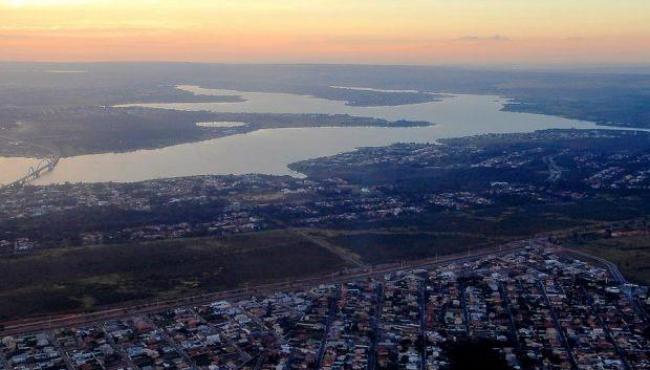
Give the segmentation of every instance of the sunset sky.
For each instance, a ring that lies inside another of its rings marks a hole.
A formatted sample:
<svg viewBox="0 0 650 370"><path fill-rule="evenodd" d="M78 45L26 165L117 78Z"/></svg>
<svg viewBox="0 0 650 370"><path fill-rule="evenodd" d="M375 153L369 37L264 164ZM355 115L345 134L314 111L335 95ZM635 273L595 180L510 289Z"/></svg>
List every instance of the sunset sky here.
<svg viewBox="0 0 650 370"><path fill-rule="evenodd" d="M625 63L641 64L650 62L650 0L0 0L0 61L176 61L261 63L272 62L292 63L297 62L403 64L552 64L571 63L594 64Z"/></svg>

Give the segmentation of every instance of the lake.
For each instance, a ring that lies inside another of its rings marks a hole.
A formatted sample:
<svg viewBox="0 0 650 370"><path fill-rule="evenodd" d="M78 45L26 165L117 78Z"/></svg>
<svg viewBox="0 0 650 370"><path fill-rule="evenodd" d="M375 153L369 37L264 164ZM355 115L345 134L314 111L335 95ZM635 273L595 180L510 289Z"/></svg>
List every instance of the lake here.
<svg viewBox="0 0 650 370"><path fill-rule="evenodd" d="M246 101L231 103L188 103L132 104L147 107L184 110L205 110L219 112L344 114L394 120L425 120L436 124L429 127L397 128L366 128L358 127L270 129L194 143L177 145L155 150L141 150L132 152L85 155L61 159L54 171L34 183L39 184L70 182L99 182L106 181L129 182L158 178L210 174L234 174L257 173L279 175L296 175L286 167L289 163L305 159L331 155L365 146L381 146L399 142L433 142L442 138L491 133L527 132L541 129L558 128L603 128L593 123L537 114L506 112L500 110L506 100L498 96L482 95L446 95L442 101L389 107L353 107L340 102L303 95L208 89L191 86L178 87L196 94L217 95L241 95ZM37 161L21 158L0 158L0 184L15 180L17 174L26 173L29 164Z"/></svg>

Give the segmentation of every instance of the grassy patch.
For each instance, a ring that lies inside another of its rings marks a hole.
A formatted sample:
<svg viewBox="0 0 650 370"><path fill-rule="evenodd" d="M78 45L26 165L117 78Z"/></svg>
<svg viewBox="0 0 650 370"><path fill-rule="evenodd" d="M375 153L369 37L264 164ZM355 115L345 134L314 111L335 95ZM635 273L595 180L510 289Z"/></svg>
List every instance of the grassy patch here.
<svg viewBox="0 0 650 370"><path fill-rule="evenodd" d="M404 260L428 258L440 255L462 252L467 250L495 245L493 241L488 238L475 236L454 234L406 233L383 233L368 232L356 234L347 234L331 237L330 241L352 251L360 256L365 262L374 264Z"/></svg>
<svg viewBox="0 0 650 370"><path fill-rule="evenodd" d="M188 239L183 240L63 249L25 257L0 259L0 269L5 277L0 280L0 318L10 318L40 313L74 309L92 309L98 306L143 299L166 298L236 287L246 283L260 283L300 277L341 269L345 264L339 257L298 235L285 232L265 232L224 238Z"/></svg>

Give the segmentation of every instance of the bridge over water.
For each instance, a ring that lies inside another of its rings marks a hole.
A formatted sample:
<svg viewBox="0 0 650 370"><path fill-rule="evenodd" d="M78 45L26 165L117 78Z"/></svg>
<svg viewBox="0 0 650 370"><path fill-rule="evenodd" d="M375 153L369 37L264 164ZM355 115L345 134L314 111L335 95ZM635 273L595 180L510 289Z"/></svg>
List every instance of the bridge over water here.
<svg viewBox="0 0 650 370"><path fill-rule="evenodd" d="M58 156L54 156L42 159L41 159L36 166L30 166L26 175L8 184L0 186L0 188L15 186L22 186L32 181L37 179L46 174L54 170L60 159Z"/></svg>
<svg viewBox="0 0 650 370"><path fill-rule="evenodd" d="M53 171L57 165L60 159L60 156L57 150L41 145L28 143L1 135L2 139L10 140L24 144L24 145L36 147L50 153L44 158L40 159L39 163L35 166L30 166L28 169L26 174L18 179L8 184L0 185L0 189L13 186L22 186L41 177L46 174Z"/></svg>

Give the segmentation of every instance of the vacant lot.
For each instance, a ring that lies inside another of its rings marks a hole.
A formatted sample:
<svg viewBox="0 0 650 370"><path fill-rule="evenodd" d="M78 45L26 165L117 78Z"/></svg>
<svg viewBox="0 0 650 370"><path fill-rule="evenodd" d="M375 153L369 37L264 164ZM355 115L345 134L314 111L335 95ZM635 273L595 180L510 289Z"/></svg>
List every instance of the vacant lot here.
<svg viewBox="0 0 650 370"><path fill-rule="evenodd" d="M342 260L327 250L295 234L284 232L264 232L225 238L193 239L173 241L111 245L53 250L41 254L21 257L0 259L0 269L3 273L0 282L0 318L11 318L46 312L83 309L90 310L98 306L136 300L174 297L186 294L195 294L240 286L244 283L258 283L294 278L336 270L346 266Z"/></svg>
<svg viewBox="0 0 650 370"><path fill-rule="evenodd" d="M629 237L603 239L578 243L574 242L568 245L592 254L609 260L617 264L624 275L629 280L647 285L650 284L650 236L635 236Z"/></svg>
<svg viewBox="0 0 650 370"><path fill-rule="evenodd" d="M352 251L361 257L364 262L371 264L376 264L404 260L428 258L440 255L462 252L472 249L497 245L487 237L457 234L415 233L400 232L392 233L367 232L362 233L338 235L330 238L330 242Z"/></svg>

